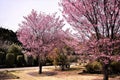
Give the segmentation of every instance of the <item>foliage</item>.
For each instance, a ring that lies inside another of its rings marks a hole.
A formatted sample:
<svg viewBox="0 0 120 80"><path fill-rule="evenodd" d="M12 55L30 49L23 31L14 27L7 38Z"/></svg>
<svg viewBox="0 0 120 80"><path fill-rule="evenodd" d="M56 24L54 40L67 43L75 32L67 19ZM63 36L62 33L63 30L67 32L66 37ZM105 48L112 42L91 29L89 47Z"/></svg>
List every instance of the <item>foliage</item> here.
<svg viewBox="0 0 120 80"><path fill-rule="evenodd" d="M21 67L24 66L25 62L24 57L23 55L17 55L17 66Z"/></svg>
<svg viewBox="0 0 120 80"><path fill-rule="evenodd" d="M102 73L102 67L101 63L97 61L94 61L89 63L84 67L86 68L86 72L91 73ZM120 67L119 69L120 65L120 62L113 61L110 65L109 69L109 73L112 74L119 74L120 72Z"/></svg>
<svg viewBox="0 0 120 80"><path fill-rule="evenodd" d="M101 73L102 71L102 64L101 66L100 62L95 61L93 62L88 63L85 67L86 67L86 71L89 73Z"/></svg>
<svg viewBox="0 0 120 80"><path fill-rule="evenodd" d="M68 69L70 65L68 59L67 60L67 55L66 55L63 53L59 53L56 59L57 66L58 65L59 65L62 71L63 70ZM67 68L67 66L68 66L68 67Z"/></svg>
<svg viewBox="0 0 120 80"><path fill-rule="evenodd" d="M111 67L111 72L114 73L120 73L120 62L113 61L111 64L110 69Z"/></svg>
<svg viewBox="0 0 120 80"><path fill-rule="evenodd" d="M53 64L56 66L57 64L59 66L61 70L65 70L70 68L70 63L76 61L76 58L74 54L73 56L73 52L69 47L65 46L66 47L58 48L53 49L53 50L50 55L51 59L53 60ZM51 54L52 54L52 55L51 56Z"/></svg>
<svg viewBox="0 0 120 80"><path fill-rule="evenodd" d="M108 80L108 69L110 65L110 63L114 60L119 61L120 59L120 49L119 51L120 45L119 47L120 41L120 32L119 34L120 26L120 1L118 0L61 0L60 5L61 7L62 5L62 13L64 17L70 25L72 25L75 30L76 30L76 34L73 35L74 39L83 45L84 46L80 49L79 46L75 48L79 48L79 50L76 52L88 54L87 58L91 59L89 60L94 60L99 59L99 60L102 64L103 68L104 80ZM72 45L74 44L69 44Z"/></svg>
<svg viewBox="0 0 120 80"><path fill-rule="evenodd" d="M8 53L6 56L6 65L9 67L13 67L15 62L15 55L12 53Z"/></svg>
<svg viewBox="0 0 120 80"><path fill-rule="evenodd" d="M33 10L32 10L31 14L26 17L24 17L25 20L20 24L19 25L20 27L18 31L17 32L18 37L19 41L23 44L23 47L33 55L36 56L38 56L39 59L45 56L48 52L52 50L55 45L55 43L59 43L60 39L62 40L64 36L63 33L64 31L62 29L64 25L63 22L64 21L59 19L61 18L57 17L56 18L56 14L49 15L42 13L37 14L37 12ZM40 63L40 59L39 61L39 65L40 69L39 73L43 73L40 71L42 70L41 66L42 67Z"/></svg>
<svg viewBox="0 0 120 80"><path fill-rule="evenodd" d="M38 57L33 57L33 64L34 66L38 66Z"/></svg>
<svg viewBox="0 0 120 80"><path fill-rule="evenodd" d="M9 53L14 53L16 55L22 55L22 47L16 44L13 44L9 47L8 52Z"/></svg>
<svg viewBox="0 0 120 80"><path fill-rule="evenodd" d="M8 49L8 53L13 53L15 57L15 64L17 64L17 55L23 55L22 51L22 47L16 44L12 44Z"/></svg>
<svg viewBox="0 0 120 80"><path fill-rule="evenodd" d="M6 64L5 63L5 53L1 51L0 52L0 65Z"/></svg>
<svg viewBox="0 0 120 80"><path fill-rule="evenodd" d="M33 66L34 62L33 56L29 55L25 55L25 61L27 66Z"/></svg>
<svg viewBox="0 0 120 80"><path fill-rule="evenodd" d="M53 59L49 58L51 57L46 57L45 61L45 65L46 65L48 66L53 65Z"/></svg>
<svg viewBox="0 0 120 80"><path fill-rule="evenodd" d="M11 30L10 30L0 27L0 32L1 32L0 36L0 40L5 41L9 41L11 43L15 43L20 44L20 43L17 38L16 33Z"/></svg>

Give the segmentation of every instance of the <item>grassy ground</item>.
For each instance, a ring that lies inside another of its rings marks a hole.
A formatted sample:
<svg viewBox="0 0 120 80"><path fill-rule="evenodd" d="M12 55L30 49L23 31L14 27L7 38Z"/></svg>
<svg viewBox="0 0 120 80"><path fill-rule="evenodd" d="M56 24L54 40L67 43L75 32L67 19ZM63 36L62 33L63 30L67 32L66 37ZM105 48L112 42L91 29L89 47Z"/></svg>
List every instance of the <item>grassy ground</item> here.
<svg viewBox="0 0 120 80"><path fill-rule="evenodd" d="M85 74L81 73L84 68L80 67L72 67L70 70L66 71L59 71L57 68L57 70L53 67L49 67L51 68L47 68L43 69L43 73L42 74L38 74L38 70L36 69L30 70L26 70L20 71L10 72L10 73L19 77L21 78L18 79L8 79L11 80L102 80L103 77L102 74ZM111 80L120 80L120 76L115 76L111 78L109 79Z"/></svg>
<svg viewBox="0 0 120 80"><path fill-rule="evenodd" d="M10 72L6 71L2 71L1 73L0 71L0 80L13 79L18 79L20 78Z"/></svg>

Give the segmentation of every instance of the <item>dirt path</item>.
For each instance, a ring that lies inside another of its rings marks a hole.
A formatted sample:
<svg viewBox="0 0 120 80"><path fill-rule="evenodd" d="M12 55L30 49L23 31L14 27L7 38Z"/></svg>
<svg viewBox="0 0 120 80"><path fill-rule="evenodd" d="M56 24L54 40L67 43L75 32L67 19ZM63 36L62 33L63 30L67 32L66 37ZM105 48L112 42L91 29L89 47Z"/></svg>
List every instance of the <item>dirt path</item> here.
<svg viewBox="0 0 120 80"><path fill-rule="evenodd" d="M34 69L32 70L28 70L20 71L12 72L14 75L15 73L15 75L20 77L20 79L12 79L15 80L102 80L103 76L102 78L102 75L99 75L95 74L97 75L87 74L78 74L79 72L79 70L71 71L62 71L64 72L60 71L54 71L50 69L43 69L43 74L39 75L38 73L38 69ZM112 80L120 80L120 77L119 79L115 78L111 79L113 78L109 79Z"/></svg>

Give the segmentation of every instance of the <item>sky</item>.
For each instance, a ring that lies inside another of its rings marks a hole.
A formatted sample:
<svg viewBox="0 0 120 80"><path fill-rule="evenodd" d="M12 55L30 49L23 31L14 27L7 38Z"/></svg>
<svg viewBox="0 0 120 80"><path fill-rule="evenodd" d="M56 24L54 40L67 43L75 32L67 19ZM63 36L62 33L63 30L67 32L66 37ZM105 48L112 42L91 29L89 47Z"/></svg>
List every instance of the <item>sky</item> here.
<svg viewBox="0 0 120 80"><path fill-rule="evenodd" d="M58 3L59 0L0 0L0 27L6 28L14 31L14 32L18 30L19 28L18 24L20 23L24 20L23 16L26 16L30 14L32 10L33 9L37 11L38 13L40 12L44 12L48 14L49 13L59 12L57 13L60 14L60 9L59 11L60 6L59 8Z"/></svg>

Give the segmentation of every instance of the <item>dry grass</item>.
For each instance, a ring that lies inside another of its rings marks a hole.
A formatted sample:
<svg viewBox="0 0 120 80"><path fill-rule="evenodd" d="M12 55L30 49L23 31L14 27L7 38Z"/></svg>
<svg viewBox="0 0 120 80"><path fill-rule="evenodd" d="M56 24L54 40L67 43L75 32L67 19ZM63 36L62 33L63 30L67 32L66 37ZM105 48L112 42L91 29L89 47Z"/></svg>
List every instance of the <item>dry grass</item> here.
<svg viewBox="0 0 120 80"><path fill-rule="evenodd" d="M78 73L82 72L80 71L84 69L79 67L74 67L70 70L66 71L63 71L55 70L54 67L52 68L43 69L43 73L42 74L38 74L38 70L36 69L32 70L28 70L20 71L12 72L12 74L13 74L20 77L21 78L17 80L102 80L102 78L103 78L101 74L78 74ZM111 80L120 80L120 77L118 76L116 77L109 79ZM13 80L15 80L14 78Z"/></svg>
<svg viewBox="0 0 120 80"><path fill-rule="evenodd" d="M14 75L10 73L12 72L5 71L1 71L0 74L0 80L13 79L18 79L20 78Z"/></svg>

